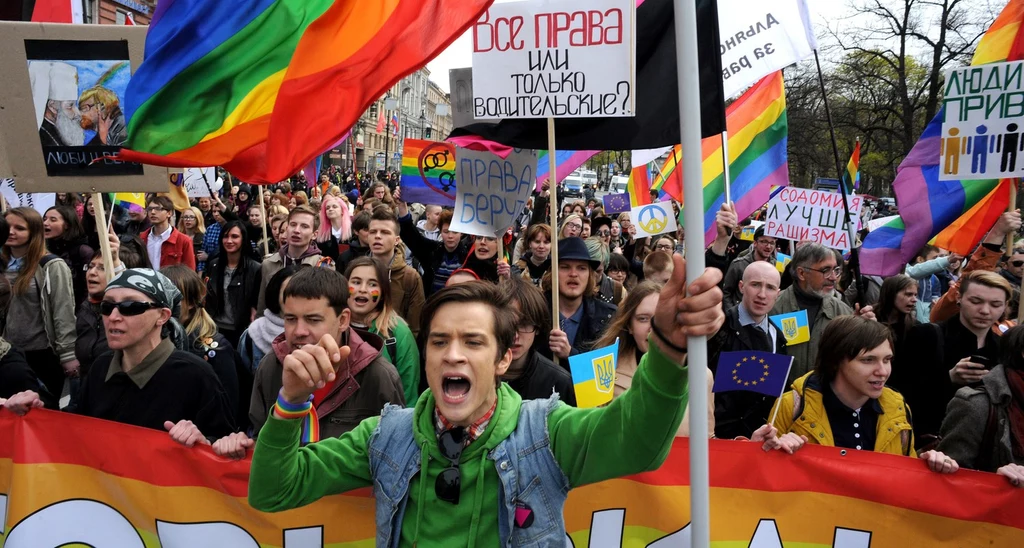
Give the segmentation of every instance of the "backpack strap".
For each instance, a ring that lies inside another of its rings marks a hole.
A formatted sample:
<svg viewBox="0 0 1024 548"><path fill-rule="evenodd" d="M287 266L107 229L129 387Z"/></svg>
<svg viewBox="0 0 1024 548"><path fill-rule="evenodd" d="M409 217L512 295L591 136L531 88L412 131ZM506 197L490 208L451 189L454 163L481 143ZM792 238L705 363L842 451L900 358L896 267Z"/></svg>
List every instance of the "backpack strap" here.
<svg viewBox="0 0 1024 548"><path fill-rule="evenodd" d="M983 462L987 465L992 459L994 450L996 434L996 429L998 424L997 411L996 406L990 402L988 417L981 444L979 450L979 455L975 465L981 467Z"/></svg>

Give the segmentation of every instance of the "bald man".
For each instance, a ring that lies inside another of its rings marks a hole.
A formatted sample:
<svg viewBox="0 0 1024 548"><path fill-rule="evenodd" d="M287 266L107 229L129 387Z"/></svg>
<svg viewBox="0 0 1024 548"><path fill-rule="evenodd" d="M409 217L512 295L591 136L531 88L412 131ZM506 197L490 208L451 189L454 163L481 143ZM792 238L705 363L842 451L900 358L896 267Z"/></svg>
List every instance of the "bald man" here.
<svg viewBox="0 0 1024 548"><path fill-rule="evenodd" d="M786 354L786 344L784 334L769 321L768 316L780 293L780 275L773 263L758 261L749 264L744 270L742 278L738 285L742 302L726 311L726 323L709 342L710 363L716 374L720 353L734 351L756 351ZM753 431L767 423L774 398L752 392L737 391L715 394L715 434L717 438L730 439L738 437L750 437Z"/></svg>

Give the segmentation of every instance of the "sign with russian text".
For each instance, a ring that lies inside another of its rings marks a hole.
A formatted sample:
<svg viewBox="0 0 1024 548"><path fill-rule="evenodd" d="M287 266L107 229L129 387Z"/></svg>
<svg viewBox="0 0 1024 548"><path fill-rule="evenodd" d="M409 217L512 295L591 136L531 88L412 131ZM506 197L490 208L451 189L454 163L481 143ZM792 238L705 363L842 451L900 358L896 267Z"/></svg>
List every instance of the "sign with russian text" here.
<svg viewBox="0 0 1024 548"><path fill-rule="evenodd" d="M768 3L761 0L719 0L720 49L722 58L723 86L726 99L737 95L766 75L784 68L809 56L818 48L806 0L774 0Z"/></svg>
<svg viewBox="0 0 1024 548"><path fill-rule="evenodd" d="M7 548L82 546L129 548L186 547L281 548L322 548L328 546L373 546L375 536L374 501L368 488L330 496L298 509L272 514L257 512L246 504L250 461L232 461L214 456L208 446L185 447L172 442L166 433L39 409L22 418L0 410L0 517L0 543ZM932 473L919 459L808 445L794 455L761 451L759 443L710 440L711 532L712 545L757 548L792 546L844 548L951 548L965 546L1024 547L1024 489L1014 489L1004 477L965 470L949 476ZM646 546L689 546L689 440L678 437L660 470L572 489L565 507L566 546L608 548Z"/></svg>
<svg viewBox="0 0 1024 548"><path fill-rule="evenodd" d="M216 182L216 176L214 167L206 168L185 168L183 171L183 183L185 187L188 198L200 197L210 197L213 188Z"/></svg>
<svg viewBox="0 0 1024 548"><path fill-rule="evenodd" d="M844 207L842 194L822 191L789 187L784 187L769 202L764 228L766 236L797 241L812 241L834 249L845 251L850 249L851 243L850 231L856 229L862 204L862 197L854 195L848 196L850 229L844 227Z"/></svg>
<svg viewBox="0 0 1024 548"><path fill-rule="evenodd" d="M538 156L536 150L516 149L504 160L493 153L456 148L456 199L450 230L466 234L493 237L502 233L514 224L515 219L522 213L533 189L537 171Z"/></svg>
<svg viewBox="0 0 1024 548"><path fill-rule="evenodd" d="M589 0L585 1L531 0L519 2L494 4L473 27L472 89L474 118L539 118L634 117L635 89L635 46L634 42L635 0Z"/></svg>
<svg viewBox="0 0 1024 548"><path fill-rule="evenodd" d="M962 180L1007 178L1024 176L1024 62L1018 61L957 68L947 70L943 98L944 111L940 153L940 180Z"/></svg>

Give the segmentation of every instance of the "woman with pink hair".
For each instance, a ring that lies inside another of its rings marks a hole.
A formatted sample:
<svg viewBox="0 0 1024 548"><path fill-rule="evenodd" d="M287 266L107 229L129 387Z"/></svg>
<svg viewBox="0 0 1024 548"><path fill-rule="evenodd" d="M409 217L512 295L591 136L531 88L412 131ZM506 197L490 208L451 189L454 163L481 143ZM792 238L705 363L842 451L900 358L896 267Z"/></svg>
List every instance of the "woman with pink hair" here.
<svg viewBox="0 0 1024 548"><path fill-rule="evenodd" d="M320 208L320 222L316 241L322 255L329 257L337 264L339 256L350 248L352 217L348 207L342 200L331 195L327 195L323 199Z"/></svg>

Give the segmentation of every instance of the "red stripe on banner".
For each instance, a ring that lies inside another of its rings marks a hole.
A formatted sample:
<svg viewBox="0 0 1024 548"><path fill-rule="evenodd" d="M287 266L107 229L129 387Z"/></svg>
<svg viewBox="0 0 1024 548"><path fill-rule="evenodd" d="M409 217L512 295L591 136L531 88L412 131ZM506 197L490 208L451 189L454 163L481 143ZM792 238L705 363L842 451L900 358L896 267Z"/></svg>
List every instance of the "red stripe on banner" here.
<svg viewBox="0 0 1024 548"><path fill-rule="evenodd" d="M1024 493L1011 487L1005 478L994 474L962 470L951 476L944 476L930 471L924 462L915 458L807 444L795 457L776 451L765 454L758 443L726 440L711 440L709 453L710 469L710 483L713 488L730 488L778 492L813 492L855 498L956 519L985 522L1024 529L1024 513L1020 507ZM687 438L676 438L668 459L659 470L630 477L634 481L658 486L689 485L689 446ZM771 468L772 474L751 474L751 461L756 459L770 462L758 464L757 469ZM863 464L872 474L859 478L853 477ZM878 474L879 468L889 469L892 473ZM879 483L884 483L885 489L879 489Z"/></svg>
<svg viewBox="0 0 1024 548"><path fill-rule="evenodd" d="M72 0L36 0L32 14L31 21L36 22L65 23L73 23L73 17Z"/></svg>

